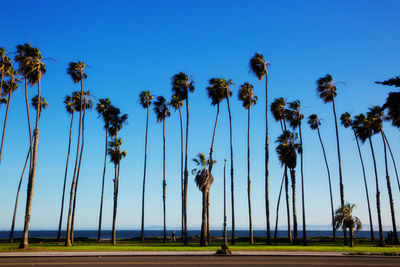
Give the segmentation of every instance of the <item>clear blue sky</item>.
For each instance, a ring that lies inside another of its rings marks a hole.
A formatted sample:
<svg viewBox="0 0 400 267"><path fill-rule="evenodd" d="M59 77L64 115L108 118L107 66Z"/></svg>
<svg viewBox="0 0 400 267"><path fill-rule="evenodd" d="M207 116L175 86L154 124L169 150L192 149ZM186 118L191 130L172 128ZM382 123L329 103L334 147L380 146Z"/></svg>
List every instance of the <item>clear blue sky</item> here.
<svg viewBox="0 0 400 267"><path fill-rule="evenodd" d="M145 110L137 102L139 91L150 90L155 95L171 96L170 78L180 70L192 75L197 85L190 104L191 112L189 158L201 151L208 153L216 109L211 106L205 90L208 80L213 77L232 78L237 86L246 81L253 83L260 102L252 109L251 140L253 223L255 227L265 228L264 176L265 95L263 83L259 83L249 72L248 61L255 52L262 52L270 63L270 101L283 95L288 101L300 99L305 117L317 112L323 120L321 130L325 142L332 174L335 206L339 206L339 186L336 148L331 105L326 105L316 96L315 81L327 73L347 84L338 86L337 114L347 111L354 115L366 111L371 105L382 104L388 92L395 89L376 85L374 81L399 75L400 65L399 1L391 1L174 1L165 1L16 1L2 3L2 25L0 44L9 52L15 51L15 46L27 42L41 49L43 56L55 59L47 64L47 72L42 81L42 94L51 104L41 117L38 168L31 221L31 229L53 229L57 228L66 156L69 119L62 102L65 95L79 89L66 74L68 62L81 60L90 66L84 86L98 98L109 97L114 104L129 115L129 124L121 132L128 155L122 162L117 225L119 229L131 229L140 227L141 199L144 150ZM15 93L11 104L3 157L0 167L0 230L9 229L17 185L28 147L28 135L22 85ZM102 123L93 111L87 114L86 139L78 196L76 229L96 229L97 225L104 151ZM329 192L325 168L316 134L304 123L304 157L307 223L311 225L328 225L330 221ZM152 111L150 116L146 205L146 225L162 225L162 128ZM247 115L237 97L237 89L232 98L236 191L236 226L246 228L248 224L247 195L246 139ZM180 221L180 138L178 113L173 113L166 123L167 175L167 224L177 227ZM339 127L343 160L343 176L346 201L357 204L355 214L368 224L368 216L359 160L351 130ZM212 227L222 228L223 160L229 157L229 128L226 106L223 102L215 142L215 158L218 162L214 169L215 181L211 190L210 222ZM282 172L275 151L275 141L280 132L280 126L270 119L271 161L270 165L271 219L275 218L275 208ZM201 222L201 195L190 174L189 181L188 223L190 227L199 227ZM391 225L384 171L382 141L375 137L382 200L383 225ZM377 224L373 170L369 148L363 145L374 224ZM108 165L105 196L104 227L111 228L112 208L112 166ZM385 128L398 161L400 157L400 132L385 122ZM392 168L390 164L397 218L400 222L400 197ZM26 193L25 179L17 219L17 228L22 228ZM301 224L300 178L298 179L298 217ZM285 226L285 213L282 208L280 223ZM0 113L2 123L5 111L2 106ZM74 141L71 160L76 150ZM70 167L68 186L73 171ZM34 87L29 95L37 94ZM195 166L190 161L189 170Z"/></svg>

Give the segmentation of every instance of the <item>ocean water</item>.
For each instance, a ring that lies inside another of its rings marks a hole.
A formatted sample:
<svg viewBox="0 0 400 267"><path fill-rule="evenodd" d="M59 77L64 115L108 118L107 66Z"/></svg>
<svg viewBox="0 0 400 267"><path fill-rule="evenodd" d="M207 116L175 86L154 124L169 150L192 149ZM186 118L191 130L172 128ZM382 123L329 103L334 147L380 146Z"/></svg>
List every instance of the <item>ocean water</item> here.
<svg viewBox="0 0 400 267"><path fill-rule="evenodd" d="M57 230L33 230L29 232L29 236L32 237L53 238L57 237ZM116 232L117 238L131 238L140 237L140 230L117 230ZM74 237L93 238L97 238L97 230L74 230ZM324 230L311 230L307 232L307 237L320 236L326 237L328 236L332 236L332 231ZM145 230L145 237L163 237L163 230ZM355 237L364 238L370 238L370 231L360 231L355 233ZM236 230L235 233L236 237L248 237L248 230ZM266 230L254 230L253 233L254 237L266 237ZM111 239L111 230L102 230L102 238L107 239ZM220 230L210 230L211 236L223 237L223 232ZM0 239L5 239L9 238L9 231L0 231ZM188 230L188 236L200 235L200 230ZM278 237L286 237L288 232L280 229L278 232ZM22 231L14 231L14 238L22 238ZM181 231L176 229L175 236L178 237L181 235ZM337 231L336 236L343 236L343 231ZM167 235L171 236L173 230L167 230ZM379 237L378 231L375 231L375 238ZM298 236L302 237L302 231L298 231ZM62 231L61 237L65 237L65 231ZM231 231L228 231L228 237L231 237ZM387 236L388 231L384 231L384 236ZM274 235L274 231L271 231L272 238Z"/></svg>

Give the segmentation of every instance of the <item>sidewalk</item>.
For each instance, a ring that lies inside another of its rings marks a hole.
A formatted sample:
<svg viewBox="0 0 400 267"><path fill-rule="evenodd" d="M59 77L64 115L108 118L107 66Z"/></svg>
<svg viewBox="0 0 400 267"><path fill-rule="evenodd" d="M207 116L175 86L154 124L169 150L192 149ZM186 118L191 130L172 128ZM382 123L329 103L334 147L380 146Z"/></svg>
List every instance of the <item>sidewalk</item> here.
<svg viewBox="0 0 400 267"><path fill-rule="evenodd" d="M71 251L59 251L61 252L54 251L49 252L10 252L0 253L0 258L15 257L80 257L125 256L211 256L216 255L214 251L76 251L69 252ZM317 256L315 257L347 256L342 252L329 252L307 251L234 251L233 254L235 256Z"/></svg>

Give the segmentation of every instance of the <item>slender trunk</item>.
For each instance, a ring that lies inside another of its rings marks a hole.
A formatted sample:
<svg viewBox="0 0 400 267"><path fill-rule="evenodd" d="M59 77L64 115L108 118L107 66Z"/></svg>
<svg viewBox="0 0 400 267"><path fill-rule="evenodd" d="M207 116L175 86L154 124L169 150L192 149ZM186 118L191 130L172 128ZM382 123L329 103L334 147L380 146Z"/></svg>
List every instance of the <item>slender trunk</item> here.
<svg viewBox="0 0 400 267"><path fill-rule="evenodd" d="M276 243L277 241L278 224L279 213L279 209L281 196L283 186L285 179L285 172L283 175L281 184L278 198L276 212L276 217L275 228L274 239Z"/></svg>
<svg viewBox="0 0 400 267"><path fill-rule="evenodd" d="M364 182L366 194L368 209L369 216L370 230L371 238L371 242L374 242L374 233L373 228L372 215L370 205L368 189L366 178L366 176L364 164L362 155L359 143L358 138L355 131L354 127L352 125L352 128L356 142L358 150L362 168Z"/></svg>
<svg viewBox="0 0 400 267"><path fill-rule="evenodd" d="M183 134L182 115L181 108L179 107L180 122L181 138L181 216L181 238L183 242L184 236L184 184L183 165L183 160L184 148L183 150L184 142Z"/></svg>
<svg viewBox="0 0 400 267"><path fill-rule="evenodd" d="M117 164L115 164L115 170L114 189L114 194L113 198L114 202L113 209L113 213L112 232L112 241L111 239L112 245L116 245L116 223L117 207L118 189L118 179Z"/></svg>
<svg viewBox="0 0 400 267"><path fill-rule="evenodd" d="M76 181L75 193L73 203L72 219L71 228L71 241L73 244L74 240L74 224L76 205L76 200L77 196L78 188L80 173L82 158L84 146L85 137L84 132L85 119L86 109L86 98L84 101L83 115L82 120L82 141L80 154L78 168L77 172Z"/></svg>
<svg viewBox="0 0 400 267"><path fill-rule="evenodd" d="M290 221L290 214L289 197L289 189L288 184L289 184L288 180L288 176L287 171L288 168L285 164L285 188L286 200L287 218L288 235L288 239L291 244L292 242L291 228Z"/></svg>
<svg viewBox="0 0 400 267"><path fill-rule="evenodd" d="M36 120L34 134L34 140L33 151L31 159L32 163L31 168L31 172L29 178L27 190L26 208L24 225L23 240L19 248L28 248L29 228L30 219L32 207L33 195L34 188L36 175L37 159L38 148L39 138L39 122L41 102L41 73L39 70L38 76L39 74L38 81L38 99L36 116Z"/></svg>
<svg viewBox="0 0 400 267"><path fill-rule="evenodd" d="M335 127L337 146L338 160L339 172L340 188L340 192L341 206L343 209L344 205L344 191L342 175L341 159L340 150L339 136L338 132L337 117L336 113L334 97L332 100L333 113L334 113ZM345 226L343 229L344 239L344 245L348 244L347 243L347 234Z"/></svg>
<svg viewBox="0 0 400 267"><path fill-rule="evenodd" d="M334 209L332 191L331 180L329 167L328 163L324 146L320 133L319 127L317 127L317 130L319 139L322 149L324 157L324 159L327 171L329 186L330 195L331 213L331 220L333 237L333 241L336 241L336 230L334 220L334 213L335 213Z"/></svg>
<svg viewBox="0 0 400 267"><path fill-rule="evenodd" d="M166 180L165 161L166 161L165 150L165 118L163 121L163 206L164 232L164 237L163 242L165 243L167 242L166 223L166 185L167 187Z"/></svg>
<svg viewBox="0 0 400 267"><path fill-rule="evenodd" d="M265 113L266 117L266 128L265 147L265 193L266 209L266 213L267 235L267 244L270 244L271 240L270 228L270 224L269 203L269 138L268 117L268 72L266 69L265 79L266 77L266 86L265 84L266 90L266 96L265 94L266 102L266 109Z"/></svg>
<svg viewBox="0 0 400 267"><path fill-rule="evenodd" d="M299 127L300 142L301 150L300 156L301 164L301 177L302 195L302 220L303 228L302 226L303 232L303 245L307 245L307 238L306 227L306 223L305 216L306 218L305 211L305 203L304 188L304 184L303 165L303 146L302 137L301 124L300 122Z"/></svg>
<svg viewBox="0 0 400 267"><path fill-rule="evenodd" d="M398 185L399 189L400 192L400 183L398 175L397 167L395 161L390 145L386 136L385 133L383 133L385 140L391 156L395 172Z"/></svg>
<svg viewBox="0 0 400 267"><path fill-rule="evenodd" d="M207 204L207 193L205 189L203 189L202 194L202 216L201 231L200 242L200 246L207 246L207 230L206 226L207 214L206 208Z"/></svg>
<svg viewBox="0 0 400 267"><path fill-rule="evenodd" d="M350 241L350 245L348 246L353 247L354 245L354 229L353 227L349 229Z"/></svg>
<svg viewBox="0 0 400 267"><path fill-rule="evenodd" d="M188 182L188 142L189 122L189 106L188 102L189 98L189 93L188 93L186 101L186 134L185 155L185 160L184 181L184 245L188 245L187 226L187 202Z"/></svg>
<svg viewBox="0 0 400 267"><path fill-rule="evenodd" d="M295 171L294 169L290 169L291 180L292 194L292 199L293 225L293 232L294 242L297 243L297 235L298 237L297 228L297 217L296 198L296 184L295 175Z"/></svg>
<svg viewBox="0 0 400 267"><path fill-rule="evenodd" d="M8 98L6 111L4 123L2 137L0 151L0 161L1 163L2 152L3 150L4 140L6 128L8 116L10 103L11 101L11 92L8 93Z"/></svg>
<svg viewBox="0 0 400 267"><path fill-rule="evenodd" d="M101 235L102 217L103 206L104 190L105 179L107 160L107 153L108 141L107 143L108 135L108 126L105 130L105 151L104 166L103 171L102 188L101 192L100 211L99 218L98 237L98 242L102 241L101 240Z"/></svg>
<svg viewBox="0 0 400 267"><path fill-rule="evenodd" d="M25 84L25 102L27 114L27 118L29 135L30 154L32 155L33 153L33 139L31 125L30 116L30 112L29 103L27 86L28 86L26 77L24 80ZM30 177L32 169L32 165L33 161L32 162L32 157L30 157L29 178Z"/></svg>
<svg viewBox="0 0 400 267"><path fill-rule="evenodd" d="M393 199L391 187L390 178L388 170L387 156L386 141L385 143L384 133L382 129L381 133L384 149L384 157L385 163L386 179L388 192L389 198L389 202L390 206L391 216L393 231L393 237L394 245L398 245L399 243L397 230L396 225L395 212Z"/></svg>
<svg viewBox="0 0 400 267"><path fill-rule="evenodd" d="M248 189L248 199L249 219L249 243L252 244L254 243L253 236L252 220L251 203L251 188L250 169L250 116L251 104L248 109L248 122L247 141L247 163Z"/></svg>
<svg viewBox="0 0 400 267"><path fill-rule="evenodd" d="M226 158L224 161L224 224L223 222L224 230L223 234L224 240L224 245L226 246L228 245L227 240L227 214L226 197Z"/></svg>
<svg viewBox="0 0 400 267"><path fill-rule="evenodd" d="M73 201L75 192L76 180L77 170L79 158L79 153L81 137L82 115L83 99L83 82L81 78L81 84L80 105L78 134L77 149L73 177L71 185L70 196L69 207L67 223L66 238L65 246L69 247L72 246L71 237L72 210L73 206Z"/></svg>
<svg viewBox="0 0 400 267"><path fill-rule="evenodd" d="M16 197L14 210L13 215L12 223L10 233L9 243L13 243L14 230L15 226L15 222L17 210L19 197L20 190L24 174L28 161L30 154L30 150L29 148L27 155L23 169L18 186Z"/></svg>
<svg viewBox="0 0 400 267"><path fill-rule="evenodd" d="M369 142L373 159L374 165L374 169L376 181L376 201L378 220L379 233L380 243L382 245L384 245L385 241L384 240L382 225L381 216L380 197L379 185L378 180L378 176L376 162L375 155L372 143L371 137L369 137Z"/></svg>
<svg viewBox="0 0 400 267"><path fill-rule="evenodd" d="M147 154L147 146L148 128L149 109L149 105L148 104L147 109L146 124L145 143L145 149L144 168L143 184L142 195L142 207L141 234L141 242L144 242L144 216L145 194L145 190L146 172Z"/></svg>
<svg viewBox="0 0 400 267"><path fill-rule="evenodd" d="M232 122L230 106L229 99L229 89L227 89L227 98L226 96L228 111L229 118L230 132L230 147L231 169L230 173L231 175L231 195L232 215L232 230L231 244L235 246L235 219L234 200L234 177L233 158L233 141L232 126Z"/></svg>
<svg viewBox="0 0 400 267"><path fill-rule="evenodd" d="M59 223L58 231L57 236L57 241L60 241L61 231L63 215L64 206L64 202L66 185L68 169L69 164L69 160L71 144L72 129L74 116L74 110L72 110L70 126L69 137L68 145L67 158L65 172L63 187L62 198L61 203L61 207Z"/></svg>

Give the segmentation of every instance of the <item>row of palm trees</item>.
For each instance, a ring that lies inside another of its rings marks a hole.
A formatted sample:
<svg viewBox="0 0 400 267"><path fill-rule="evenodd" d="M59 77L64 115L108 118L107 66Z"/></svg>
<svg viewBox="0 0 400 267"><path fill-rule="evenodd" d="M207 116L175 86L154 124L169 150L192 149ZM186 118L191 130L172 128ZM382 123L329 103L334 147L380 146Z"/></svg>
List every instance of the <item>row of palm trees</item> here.
<svg viewBox="0 0 400 267"><path fill-rule="evenodd" d="M23 241L21 247L28 247L28 232L36 170L37 154L39 138L39 119L42 103L46 102L41 96L40 80L46 72L44 60L39 50L25 44L17 46L15 61L18 66L18 71L14 70L12 62L3 49L0 49L1 88L2 88L1 102L7 103L7 107L0 152L1 159L9 106L12 94L17 88L20 76L25 82L25 93L30 143L27 159L30 158L29 176ZM299 100L288 103L287 108L285 98L277 98L270 104L271 112L275 120L281 124L282 133L277 139L276 151L284 170L277 206L278 212L282 188L285 184L286 205L288 224L288 238L292 242L291 229L292 223L294 243L298 240L296 197L296 181L295 170L297 166L297 155L300 154L302 208L303 244L307 242L306 231L304 192L302 129L301 123L304 118ZM179 112L181 131L181 170L182 232L184 244L188 244L187 227L188 160L189 92L194 92L194 80L182 71L172 77L172 96L169 102L162 96L158 96L153 104L158 122L163 123L163 188L164 242L166 242L166 221L165 132L165 121L170 115L169 106ZM66 246L71 246L73 242L73 231L77 192L84 145L84 122L86 111L94 107L89 91L84 91L83 81L88 77L85 71L86 65L82 62L70 62L67 72L75 84L80 84L80 90L65 98L66 111L71 117L66 166L64 178L58 234L57 239L60 239L63 217L64 202L72 135L72 128L75 111L79 111L79 122L75 163L71 184L67 222ZM395 243L398 243L393 201L388 170L386 146L390 151L394 165L395 163L387 138L382 130L383 110L389 108L389 118L395 126L399 127L398 93L391 93L384 107L372 107L366 116L361 113L352 120L350 114L344 113L340 119L345 128L351 127L354 133L363 170L371 229L371 240L374 240L367 184L363 162L358 140L364 143L368 138L374 162L377 193L377 208L380 237L380 243L384 243L380 211L380 197L375 158L371 138L373 134L381 133L385 155L386 178L390 203ZM195 181L203 195L203 203L201 244L206 245L210 242L209 227L209 191L213 181L212 168L216 161L213 158L213 150L220 109L219 105L223 100L227 101L230 129L231 191L232 219L232 245L235 241L234 185L232 122L229 99L232 95L231 87L234 81L221 78L211 78L207 90L212 105L217 107L216 116L208 160L202 152L194 161L201 168L191 171L195 176ZM115 168L114 185L113 234L112 243L116 242L115 234L117 207L120 160L126 156L126 151L121 151L122 139L117 135L127 120L127 114L121 114L120 110L112 105L109 99L100 99L95 109L104 122L105 136L105 155L100 206L98 237L100 242L101 236L102 213L107 156L108 154ZM268 123L268 63L261 54L257 53L249 61L251 72L261 81L265 78L266 106L265 170L266 240L267 244L271 243L269 204L269 146ZM332 78L329 74L317 80L317 92L324 103L332 103L336 134L339 174L341 209L345 206L339 142L338 123L335 105L337 90ZM245 82L240 88L238 96L248 114L247 149L247 164L249 227L249 242L253 243L251 203L250 130L251 106L257 103L253 85ZM149 111L153 98L151 91L142 91L139 95L140 104L147 110L146 123L144 168L142 197L141 240L144 241L144 210L146 175L148 126ZM316 114L312 114L308 121L311 129L317 130L327 168L331 202L333 235L335 240L336 230L333 205L330 173L325 150L319 129L321 122ZM34 103L37 111L35 128L32 135L28 99L28 86L38 85L38 94ZM289 187L288 168L290 173L292 193L292 210L293 224L290 220ZM184 101L186 110L186 132L184 136L182 112ZM344 225L344 238L347 243L346 226ZM385 85L392 85L389 80L381 83ZM275 239L278 220L277 216L275 228ZM4 76L8 79L3 85ZM16 205L19 193L18 189Z"/></svg>

